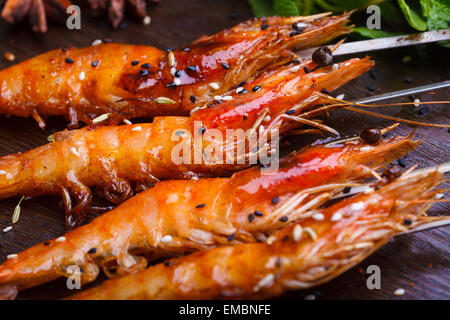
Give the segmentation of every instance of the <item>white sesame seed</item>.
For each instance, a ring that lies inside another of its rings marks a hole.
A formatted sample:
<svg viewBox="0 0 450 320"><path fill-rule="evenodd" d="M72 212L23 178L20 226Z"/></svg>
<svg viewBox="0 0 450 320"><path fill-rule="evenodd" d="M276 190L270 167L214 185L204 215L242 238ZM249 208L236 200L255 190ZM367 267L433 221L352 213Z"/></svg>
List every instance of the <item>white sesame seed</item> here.
<svg viewBox="0 0 450 320"><path fill-rule="evenodd" d="M332 70L335 71L339 69L339 64L336 64L336 63L332 65Z"/></svg>
<svg viewBox="0 0 450 320"><path fill-rule="evenodd" d="M209 85L212 89L216 90L220 88L219 84L215 82L210 83Z"/></svg>
<svg viewBox="0 0 450 320"><path fill-rule="evenodd" d="M259 129L259 133L262 134L263 133L265 129L263 125L260 125L258 131Z"/></svg>
<svg viewBox="0 0 450 320"><path fill-rule="evenodd" d="M296 28L303 28L307 26L307 24L303 22L298 22L294 25L296 25Z"/></svg>
<svg viewBox="0 0 450 320"><path fill-rule="evenodd" d="M439 193L435 195L435 198L437 199L441 199L445 196L444 195L443 193Z"/></svg>
<svg viewBox="0 0 450 320"><path fill-rule="evenodd" d="M260 280L256 286L254 288L254 292L255 292L259 291L262 287L266 287L270 286L273 282L275 277L274 276L274 275L270 273Z"/></svg>
<svg viewBox="0 0 450 320"><path fill-rule="evenodd" d="M349 62L347 62L343 65L347 67L348 65L349 67L351 63Z"/></svg>
<svg viewBox="0 0 450 320"><path fill-rule="evenodd" d="M373 147L369 146L363 146L365 147L361 147L360 150L360 151L364 152L365 151L369 151L373 149Z"/></svg>
<svg viewBox="0 0 450 320"><path fill-rule="evenodd" d="M310 295L308 295L304 297L304 300L316 300L316 296L312 294Z"/></svg>
<svg viewBox="0 0 450 320"><path fill-rule="evenodd" d="M370 187L364 190L364 194L368 194L372 193L375 189Z"/></svg>
<svg viewBox="0 0 450 320"><path fill-rule="evenodd" d="M145 16L143 19L143 24L146 25L150 25L151 21L151 17L149 16Z"/></svg>
<svg viewBox="0 0 450 320"><path fill-rule="evenodd" d="M102 40L98 39L97 39L92 42L92 46L97 46L101 44L102 42Z"/></svg>
<svg viewBox="0 0 450 320"><path fill-rule="evenodd" d="M300 70L300 66L298 65L296 66L295 66L291 68L290 67L290 71L294 73L299 71Z"/></svg>
<svg viewBox="0 0 450 320"><path fill-rule="evenodd" d="M225 95L227 96L223 96L223 101L228 101L233 99L233 97L229 95Z"/></svg>
<svg viewBox="0 0 450 320"><path fill-rule="evenodd" d="M177 103L173 100L169 98L165 97L159 97L155 99L156 102L162 104L174 104Z"/></svg>
<svg viewBox="0 0 450 320"><path fill-rule="evenodd" d="M351 206L351 210L360 210L364 208L364 203L360 201L360 202L353 203Z"/></svg>
<svg viewBox="0 0 450 320"><path fill-rule="evenodd" d="M131 121L127 119L123 119L123 122L127 125L132 125L132 122Z"/></svg>
<svg viewBox="0 0 450 320"><path fill-rule="evenodd" d="M213 99L217 101L220 101L224 98L222 96L218 95L214 96Z"/></svg>
<svg viewBox="0 0 450 320"><path fill-rule="evenodd" d="M295 226L293 230L293 239L295 242L299 242L301 240L302 232L303 232L302 227L299 224L295 225Z"/></svg>
<svg viewBox="0 0 450 320"><path fill-rule="evenodd" d="M407 63L408 63L412 60L411 56L407 55L408 56L404 56L402 59L402 62L406 64Z"/></svg>
<svg viewBox="0 0 450 320"><path fill-rule="evenodd" d="M75 155L75 156L79 156L79 154L76 148L75 147L71 147L70 149L71 153Z"/></svg>
<svg viewBox="0 0 450 320"><path fill-rule="evenodd" d="M175 57L173 52L171 50L168 54L168 58L169 66L171 67L175 66Z"/></svg>
<svg viewBox="0 0 450 320"><path fill-rule="evenodd" d="M4 170L0 170L0 175L5 175L8 173Z"/></svg>
<svg viewBox="0 0 450 320"><path fill-rule="evenodd" d="M18 255L16 254L9 254L11 255L7 255L7 259L13 259L18 257Z"/></svg>
<svg viewBox="0 0 450 320"><path fill-rule="evenodd" d="M403 288L399 288L394 291L394 295L399 296L403 295L405 294L405 290Z"/></svg>
<svg viewBox="0 0 450 320"><path fill-rule="evenodd" d="M99 123L104 121L109 118L110 114L108 113L104 113L106 114L103 114L99 116L92 120L93 123L96 124L94 123Z"/></svg>
<svg viewBox="0 0 450 320"><path fill-rule="evenodd" d="M161 239L161 242L168 243L172 241L173 240L172 237L173 236L167 235L165 237L164 235Z"/></svg>
<svg viewBox="0 0 450 320"><path fill-rule="evenodd" d="M317 238L317 236L314 230L308 227L303 230L309 235L311 239L315 241Z"/></svg>
<svg viewBox="0 0 450 320"><path fill-rule="evenodd" d="M421 102L420 99L416 98L415 100L414 98L414 105L415 107L419 107Z"/></svg>
<svg viewBox="0 0 450 320"><path fill-rule="evenodd" d="M324 215L320 213L316 213L312 215L312 218L315 220L319 221L323 221L324 219Z"/></svg>
<svg viewBox="0 0 450 320"><path fill-rule="evenodd" d="M170 72L172 76L174 76L177 70L175 67L171 67Z"/></svg>
<svg viewBox="0 0 450 320"><path fill-rule="evenodd" d="M181 85L181 79L179 78L175 78L173 83L177 86Z"/></svg>
<svg viewBox="0 0 450 320"><path fill-rule="evenodd" d="M270 116L267 116L262 120L267 123L268 122L272 119L271 118Z"/></svg>
<svg viewBox="0 0 450 320"><path fill-rule="evenodd" d="M331 221L335 222L340 220L342 218L342 214L341 214L338 212L337 212L333 214L331 218Z"/></svg>
<svg viewBox="0 0 450 320"><path fill-rule="evenodd" d="M56 243L57 241L57 243L66 241L66 238L63 236L58 237L55 241Z"/></svg>
<svg viewBox="0 0 450 320"><path fill-rule="evenodd" d="M142 127L141 126L137 126L133 128L132 127L131 131L141 131L142 129Z"/></svg>
<svg viewBox="0 0 450 320"><path fill-rule="evenodd" d="M343 100L345 96L345 94L339 94L336 98L340 100Z"/></svg>
<svg viewBox="0 0 450 320"><path fill-rule="evenodd" d="M237 90L234 92L239 93L241 92L245 89L243 87L239 87L235 89Z"/></svg>
<svg viewBox="0 0 450 320"><path fill-rule="evenodd" d="M266 242L269 246L270 245L275 241L275 237L271 236L267 238Z"/></svg>
<svg viewBox="0 0 450 320"><path fill-rule="evenodd" d="M11 226L9 226L5 228L4 227L3 232L5 232L5 233L10 231L10 229L11 231L13 227Z"/></svg>

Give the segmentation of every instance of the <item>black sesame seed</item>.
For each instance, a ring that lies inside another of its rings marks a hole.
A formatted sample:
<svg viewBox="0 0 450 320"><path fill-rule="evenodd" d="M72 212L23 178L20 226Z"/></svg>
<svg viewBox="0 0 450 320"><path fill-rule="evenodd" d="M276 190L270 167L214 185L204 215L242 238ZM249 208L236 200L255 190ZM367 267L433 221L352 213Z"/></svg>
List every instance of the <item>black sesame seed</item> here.
<svg viewBox="0 0 450 320"><path fill-rule="evenodd" d="M238 87L243 87L246 83L246 81L243 81L239 83Z"/></svg>
<svg viewBox="0 0 450 320"><path fill-rule="evenodd" d="M92 67L97 67L99 65L99 61L97 60L96 60L91 63Z"/></svg>
<svg viewBox="0 0 450 320"><path fill-rule="evenodd" d="M210 108L214 107L217 103L218 102L214 102L210 104L209 103L208 108Z"/></svg>
<svg viewBox="0 0 450 320"><path fill-rule="evenodd" d="M166 87L171 88L173 89L177 87L178 86L174 83L169 83L171 84L167 84ZM148 70L143 69L143 70L140 70L142 71L145 70L146 71Z"/></svg>
<svg viewBox="0 0 450 320"><path fill-rule="evenodd" d="M243 115L243 119L244 121L248 119L248 116L247 115Z"/></svg>
<svg viewBox="0 0 450 320"><path fill-rule="evenodd" d="M92 254L96 253L97 250L94 246L94 248L89 249L88 254Z"/></svg>
<svg viewBox="0 0 450 320"><path fill-rule="evenodd" d="M261 30L265 30L270 26L268 24L265 24L261 25Z"/></svg>
<svg viewBox="0 0 450 320"><path fill-rule="evenodd" d="M263 213L257 210L254 212L255 216L261 217L262 215L263 217Z"/></svg>
<svg viewBox="0 0 450 320"><path fill-rule="evenodd" d="M85 269L81 267L80 268L80 272L83 273L85 272Z"/></svg>
<svg viewBox="0 0 450 320"><path fill-rule="evenodd" d="M221 64L224 69L227 70L231 67L227 64L228 63L223 62Z"/></svg>
<svg viewBox="0 0 450 320"><path fill-rule="evenodd" d="M278 203L279 201L279 197L275 196L277 197L272 198L271 202L273 203L271 204L275 204L274 205Z"/></svg>
<svg viewBox="0 0 450 320"><path fill-rule="evenodd" d="M64 47L62 47L61 50L62 52L66 52L68 50Z"/></svg>
<svg viewBox="0 0 450 320"><path fill-rule="evenodd" d="M107 38L106 40L105 38L103 42L107 43L111 43L113 40L111 38Z"/></svg>
<svg viewBox="0 0 450 320"><path fill-rule="evenodd" d="M234 19L235 20L239 18L240 16L240 14L238 13L230 13L229 16L230 19Z"/></svg>
<svg viewBox="0 0 450 320"><path fill-rule="evenodd" d="M69 64L75 63L74 62L74 60L70 58L65 58L65 62Z"/></svg>
<svg viewBox="0 0 450 320"><path fill-rule="evenodd" d="M173 265L174 264L170 261L168 261L164 263L164 265L169 267Z"/></svg>
<svg viewBox="0 0 450 320"><path fill-rule="evenodd" d="M292 110L287 110L285 113L288 115L295 114L296 112L296 110L290 109Z"/></svg>
<svg viewBox="0 0 450 320"><path fill-rule="evenodd" d="M343 193L346 194L350 192L351 191L351 187L347 187L349 186L345 187L343 190Z"/></svg>
<svg viewBox="0 0 450 320"><path fill-rule="evenodd" d="M178 78L179 77L181 76L182 72L181 70L177 70L174 75L174 76Z"/></svg>
<svg viewBox="0 0 450 320"><path fill-rule="evenodd" d="M184 134L186 132L182 131L177 131L176 130L175 135L180 136Z"/></svg>
<svg viewBox="0 0 450 320"><path fill-rule="evenodd" d="M285 236L281 239L283 242L285 242L289 240L289 236L287 235Z"/></svg>
<svg viewBox="0 0 450 320"><path fill-rule="evenodd" d="M206 206L206 205L207 204L204 203L196 205L196 208L202 208Z"/></svg>
<svg viewBox="0 0 450 320"><path fill-rule="evenodd" d="M332 63L333 59L332 51L327 47L321 47L317 49L316 49L313 54L312 56L312 60L319 65L328 65Z"/></svg>
<svg viewBox="0 0 450 320"><path fill-rule="evenodd" d="M293 61L292 59L292 63L296 64L300 64L301 62L302 61L298 59L294 59Z"/></svg>
<svg viewBox="0 0 450 320"><path fill-rule="evenodd" d="M310 70L306 65L303 69L306 74L310 73Z"/></svg>
<svg viewBox="0 0 450 320"><path fill-rule="evenodd" d="M404 219L403 223L406 225L411 225L412 224L412 220L408 219Z"/></svg>
<svg viewBox="0 0 450 320"><path fill-rule="evenodd" d="M204 126L201 126L199 129L199 133L202 135L205 133L206 129Z"/></svg>
<svg viewBox="0 0 450 320"><path fill-rule="evenodd" d="M369 74L372 79L376 80L376 72L374 68L372 68L371 70L370 68Z"/></svg>
<svg viewBox="0 0 450 320"><path fill-rule="evenodd" d="M193 65L189 65L191 66L187 66L186 69L190 71L194 71L193 72L197 70L197 67Z"/></svg>
<svg viewBox="0 0 450 320"><path fill-rule="evenodd" d="M253 221L255 216L253 215L255 214L249 214L248 216L248 220L251 224Z"/></svg>
<svg viewBox="0 0 450 320"><path fill-rule="evenodd" d="M139 75L141 76L145 76L149 74L148 70L146 69L142 69L139 71Z"/></svg>
<svg viewBox="0 0 450 320"><path fill-rule="evenodd" d="M286 216L284 216L280 218L279 221L282 222L287 222L288 221L288 217Z"/></svg>
<svg viewBox="0 0 450 320"><path fill-rule="evenodd" d="M293 31L288 35L291 37L293 37L301 34L301 31L297 30Z"/></svg>
<svg viewBox="0 0 450 320"><path fill-rule="evenodd" d="M277 258L276 265L277 267L281 267L282 260L280 259L282 258Z"/></svg>
<svg viewBox="0 0 450 320"><path fill-rule="evenodd" d="M371 85L368 85L367 88L368 90L373 92L374 91L376 90L375 86Z"/></svg>
<svg viewBox="0 0 450 320"><path fill-rule="evenodd" d="M244 94L248 92L248 90L246 89L244 89L238 93L243 94Z"/></svg>
<svg viewBox="0 0 450 320"><path fill-rule="evenodd" d="M259 85L257 85L253 87L252 90L253 91L255 92L261 89L261 86Z"/></svg>
<svg viewBox="0 0 450 320"><path fill-rule="evenodd" d="M134 66L138 65L140 62L139 60L135 60L131 62L131 65Z"/></svg>
<svg viewBox="0 0 450 320"><path fill-rule="evenodd" d="M50 242L44 242L45 247L46 246L49 246L50 244Z"/></svg>
<svg viewBox="0 0 450 320"><path fill-rule="evenodd" d="M141 68L150 68L150 64L148 63L143 63L142 65L141 63Z"/></svg>
<svg viewBox="0 0 450 320"><path fill-rule="evenodd" d="M228 236L227 240L229 241L233 241L235 237L235 233L232 233L232 234Z"/></svg>
<svg viewBox="0 0 450 320"><path fill-rule="evenodd" d="M397 160L398 165L404 168L405 166L406 168L406 160L403 158L401 158Z"/></svg>
<svg viewBox="0 0 450 320"><path fill-rule="evenodd" d="M360 133L360 137L365 143L372 144L376 143L380 140L382 136L380 130L371 128L369 128L362 130Z"/></svg>
<svg viewBox="0 0 450 320"><path fill-rule="evenodd" d="M326 89L322 89L321 92L325 94L330 95L330 91L329 91Z"/></svg>
<svg viewBox="0 0 450 320"><path fill-rule="evenodd" d="M417 113L419 116L423 116L427 114L429 111L429 107L427 106L425 106L421 108L417 111Z"/></svg>
<svg viewBox="0 0 450 320"><path fill-rule="evenodd" d="M193 95L191 95L190 98L191 102L194 103L196 102L196 97Z"/></svg>

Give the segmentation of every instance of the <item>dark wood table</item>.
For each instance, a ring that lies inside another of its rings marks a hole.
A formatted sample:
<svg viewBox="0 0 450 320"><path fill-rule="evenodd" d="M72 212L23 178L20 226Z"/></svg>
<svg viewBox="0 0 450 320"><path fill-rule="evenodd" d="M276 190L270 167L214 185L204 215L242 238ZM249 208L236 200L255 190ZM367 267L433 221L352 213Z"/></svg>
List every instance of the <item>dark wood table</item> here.
<svg viewBox="0 0 450 320"><path fill-rule="evenodd" d="M186 1L162 0L160 4L151 7L152 24L146 26L130 20L128 29L113 31L106 20L89 18L86 10L82 11L82 30L70 31L61 26L50 26L48 33L43 35L33 34L26 25L9 26L0 22L0 53L13 52L16 57L15 63L51 49L74 46L88 46L96 39L110 38L117 42L153 45L162 48L175 47L189 42L204 34L211 34L251 17L251 13L246 1L234 0L221 1L207 0ZM445 227L399 237L394 240L357 266L329 283L310 290L291 292L281 298L302 299L309 294L315 294L318 299L450 299L449 245L450 228ZM426 45L374 53L376 80L366 74L343 87L336 93L344 93L347 99L362 97L374 94L366 88L372 84L380 93L449 79L450 70L449 50L437 45ZM58 205L59 199L55 197L42 197L23 202L20 220L9 233L0 232L0 262L9 254L21 251L33 245L58 236L64 233L63 211ZM32 119L0 116L0 156L30 149L46 143L46 137L54 130L64 128L65 122L60 119L51 119L45 131L40 130ZM416 164L422 167L449 161L450 134L447 129L420 127L415 135L423 143L407 157L407 168ZM345 135L352 135L367 127L383 127L393 122L346 111L332 112L325 122ZM430 105L427 115L419 116L417 108L411 106L382 108L380 112L414 120L438 123L450 123L449 107L445 105ZM61 280L20 293L19 298L45 299L62 297L70 294ZM366 267L374 264L381 268L381 290L369 290L366 286ZM12 213L19 199L0 200L0 229L10 224ZM422 101L441 100L450 100L448 89L418 96ZM444 215L449 211L449 204L441 203L433 206L429 214ZM297 147L312 142L317 136L288 138ZM402 124L394 133L406 135L415 127ZM399 298L392 293L398 288L404 288L407 292ZM0 58L0 68L8 67L12 63ZM412 61L406 64L401 61L405 55L411 56ZM412 83L405 83L404 77L411 77ZM411 101L407 98L395 101Z"/></svg>

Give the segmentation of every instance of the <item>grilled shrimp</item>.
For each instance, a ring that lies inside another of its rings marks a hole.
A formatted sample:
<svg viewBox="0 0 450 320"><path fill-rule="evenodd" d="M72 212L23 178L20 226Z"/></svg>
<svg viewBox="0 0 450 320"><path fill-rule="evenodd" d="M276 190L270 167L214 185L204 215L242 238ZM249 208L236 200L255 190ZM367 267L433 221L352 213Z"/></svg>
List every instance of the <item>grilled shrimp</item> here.
<svg viewBox="0 0 450 320"><path fill-rule="evenodd" d="M293 59L293 54L287 50L294 47L303 48L319 45L349 31L346 25L350 14L328 17L325 13L313 16L282 18L276 17L253 19L211 36L205 36L194 42L190 46L167 52L162 51L154 47L118 44L104 44L78 49L62 49L54 50L0 71L0 113L25 117L33 117L41 127L45 126L45 117L52 115L62 115L69 119L72 128L77 126L79 120L89 124L95 118L104 114L111 114L110 122L144 116L173 115L187 115L196 105L224 92L255 75L267 66L286 62ZM302 32L292 28L292 23L301 23ZM168 98L171 103L160 104L161 97Z"/></svg>
<svg viewBox="0 0 450 320"><path fill-rule="evenodd" d="M349 198L318 212L310 211L303 215L304 219L280 230L265 243L254 243L231 246L225 246L167 261L135 274L107 281L98 286L75 295L71 299L209 299L268 298L277 296L288 290L309 288L330 280L357 264L384 244L392 237L430 223L444 222L450 217L428 217L423 215L436 193L431 190L442 182L442 174L435 169L419 171L401 178L369 194L362 194Z"/></svg>
<svg viewBox="0 0 450 320"><path fill-rule="evenodd" d="M101 267L108 276L122 275L146 268L147 260L215 247L219 245L244 243L264 239L288 222L296 220L308 210L317 208L344 187L370 175L375 170L414 149L419 143L408 138L398 137L381 141L376 145L368 146L357 138L340 144L309 147L280 161L280 168L276 173L266 174L256 167L235 173L231 178L161 181L154 187L130 199L115 209L96 218L90 223L47 243L39 244L17 255L10 256L0 267L0 292L25 289L69 274L70 266L79 266L83 271L81 277L84 283L95 280Z"/></svg>
<svg viewBox="0 0 450 320"><path fill-rule="evenodd" d="M302 66L316 67L312 61L306 61L300 65L293 63L263 73L253 81L242 86L237 90L230 91L208 104L206 108L195 110L191 117L156 117L152 123L120 126L107 126L59 132L53 135L54 142L24 153L0 157L0 199L17 195L35 196L45 194L62 194L66 208L66 224L70 228L80 223L90 206L92 195L89 187L95 186L102 190L106 198L114 203L122 202L131 196L137 187L142 189L162 179L182 179L206 176L229 176L235 171L249 166L254 153L251 141L244 136L232 141L226 139L218 140L211 133L219 129L225 138L228 128L246 131L248 137L259 135L262 142L264 136L271 142L278 143L270 140L276 129L280 135L293 126L308 124L337 133L332 129L307 117L307 113L323 101L321 89L333 90L366 71L374 64L368 58L349 60L339 64L340 68L334 71L329 65L306 74ZM177 151L186 145L188 149L179 151L185 159L175 160ZM238 152L242 141L246 147L244 154ZM232 150L231 160L219 161L229 155ZM72 197L78 202L72 206ZM257 151L262 154L264 147Z"/></svg>

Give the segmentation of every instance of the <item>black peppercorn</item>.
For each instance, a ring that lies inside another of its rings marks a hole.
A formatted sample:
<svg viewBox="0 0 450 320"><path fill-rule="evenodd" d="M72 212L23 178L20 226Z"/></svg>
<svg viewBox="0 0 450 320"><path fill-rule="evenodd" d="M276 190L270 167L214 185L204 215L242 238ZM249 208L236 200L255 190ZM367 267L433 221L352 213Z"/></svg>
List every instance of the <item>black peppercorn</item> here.
<svg viewBox="0 0 450 320"><path fill-rule="evenodd" d="M360 134L360 138L366 143L370 144L374 144L378 142L381 138L381 134L380 130L371 128L367 128L367 129L362 130Z"/></svg>
<svg viewBox="0 0 450 320"><path fill-rule="evenodd" d="M317 49L316 49L313 54L312 57L313 61L319 65L328 65L332 63L333 59L332 51L327 47L321 47Z"/></svg>

